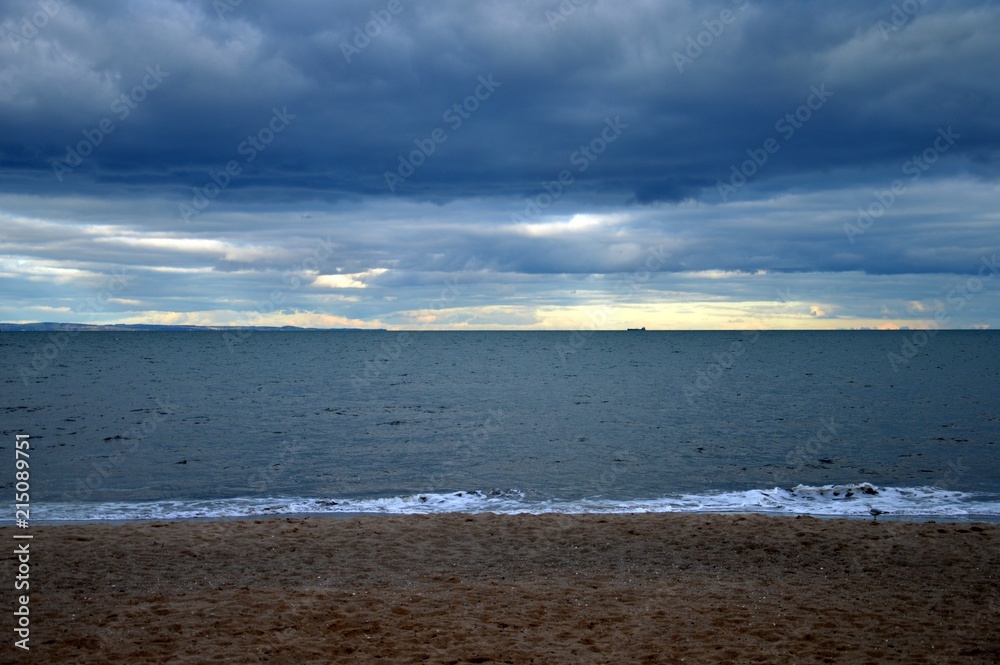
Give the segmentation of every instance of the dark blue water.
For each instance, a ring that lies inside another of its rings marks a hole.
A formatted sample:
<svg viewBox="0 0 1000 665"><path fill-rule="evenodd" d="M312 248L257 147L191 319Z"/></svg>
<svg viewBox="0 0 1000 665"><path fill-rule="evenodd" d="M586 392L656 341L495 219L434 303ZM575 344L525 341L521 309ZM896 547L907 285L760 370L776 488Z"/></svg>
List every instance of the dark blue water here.
<svg viewBox="0 0 1000 665"><path fill-rule="evenodd" d="M257 332L243 338L214 332L81 333L58 339L47 333L1 333L0 455L12 458L0 486L12 492L14 434L32 436L32 498L37 514L48 518L178 516L338 510L648 510L751 509L860 514L874 501L904 514L1000 514L1000 334L989 332L744 332L330 332ZM866 482L880 493L843 498ZM795 494L774 490L800 486Z"/></svg>

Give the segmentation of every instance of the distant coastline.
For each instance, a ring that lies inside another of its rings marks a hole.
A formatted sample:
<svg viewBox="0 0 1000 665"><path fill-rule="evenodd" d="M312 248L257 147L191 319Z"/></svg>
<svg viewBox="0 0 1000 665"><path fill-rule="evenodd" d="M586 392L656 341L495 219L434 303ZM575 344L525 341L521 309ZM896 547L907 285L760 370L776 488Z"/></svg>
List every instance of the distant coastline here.
<svg viewBox="0 0 1000 665"><path fill-rule="evenodd" d="M0 331L57 332L72 331L96 332L163 331L223 331L240 330L263 331L386 331L386 328L309 328L293 326L208 326L186 325L122 324L111 324L105 325L55 322L39 322L22 324L8 323L0 323Z"/></svg>

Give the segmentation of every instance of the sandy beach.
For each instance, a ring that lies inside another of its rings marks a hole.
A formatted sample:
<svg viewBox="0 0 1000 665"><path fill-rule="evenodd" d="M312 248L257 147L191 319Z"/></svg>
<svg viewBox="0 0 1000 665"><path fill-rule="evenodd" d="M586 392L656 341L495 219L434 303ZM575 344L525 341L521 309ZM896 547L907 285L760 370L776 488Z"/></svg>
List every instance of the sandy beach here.
<svg viewBox="0 0 1000 665"><path fill-rule="evenodd" d="M451 514L435 516L270 519L232 521L101 524L31 527L31 654L15 649L9 630L2 662L63 663L675 663L1000 663L1000 525L882 522L734 515L512 516ZM14 528L3 528L3 537L11 544ZM8 572L17 567L8 547Z"/></svg>

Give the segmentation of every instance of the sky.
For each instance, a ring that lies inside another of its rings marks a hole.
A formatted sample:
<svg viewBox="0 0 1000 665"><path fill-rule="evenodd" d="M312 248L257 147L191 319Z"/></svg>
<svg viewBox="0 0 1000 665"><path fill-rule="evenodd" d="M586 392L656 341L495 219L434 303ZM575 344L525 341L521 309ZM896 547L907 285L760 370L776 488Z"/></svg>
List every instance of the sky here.
<svg viewBox="0 0 1000 665"><path fill-rule="evenodd" d="M131 0L6 0L0 14L0 321L448 329L694 329L997 328L1000 317L1000 3L944 0L864 1L442 0Z"/></svg>

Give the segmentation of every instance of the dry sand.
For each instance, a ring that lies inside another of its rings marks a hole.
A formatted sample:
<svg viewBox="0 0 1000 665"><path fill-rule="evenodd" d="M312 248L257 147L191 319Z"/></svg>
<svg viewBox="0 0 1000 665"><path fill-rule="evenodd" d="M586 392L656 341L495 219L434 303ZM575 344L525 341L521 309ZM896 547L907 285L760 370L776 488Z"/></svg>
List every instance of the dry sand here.
<svg viewBox="0 0 1000 665"><path fill-rule="evenodd" d="M31 654L15 649L11 630L1 650L4 662L59 663L665 663L999 663L1000 655L1000 526L776 518L754 515L507 516L454 514L435 516L322 518L31 527ZM14 529L4 527L2 537L11 544Z"/></svg>

